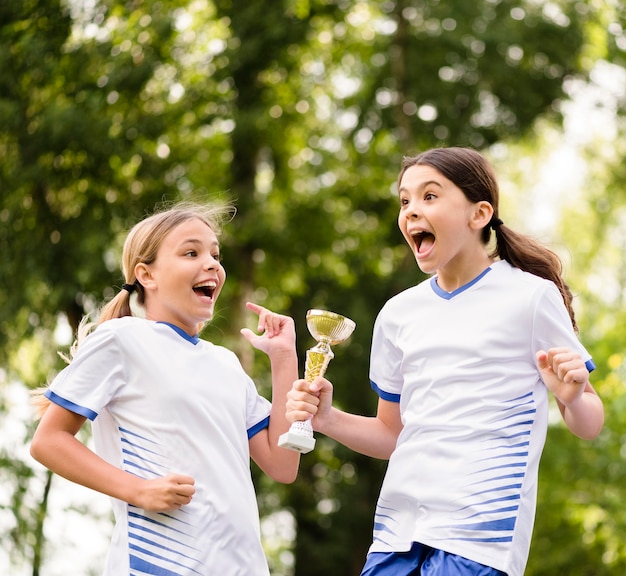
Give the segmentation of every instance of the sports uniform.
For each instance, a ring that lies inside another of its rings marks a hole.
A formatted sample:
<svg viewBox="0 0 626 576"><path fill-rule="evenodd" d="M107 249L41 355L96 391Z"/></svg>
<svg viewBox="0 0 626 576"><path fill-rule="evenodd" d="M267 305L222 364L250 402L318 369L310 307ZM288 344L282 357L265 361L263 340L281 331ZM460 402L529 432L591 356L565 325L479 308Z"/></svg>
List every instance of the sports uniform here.
<svg viewBox="0 0 626 576"><path fill-rule="evenodd" d="M548 392L537 367L536 351L565 346L580 353L590 372L594 367L589 355L577 339L561 295L554 284L498 260L469 283L449 294L439 288L435 277L399 294L387 302L376 319L372 347L370 377L372 385L382 399L399 402L403 427L388 466L376 509L373 542L369 552L406 552L416 542L464 557L514 576L522 576L527 561L535 513L538 466L546 435L549 403Z"/></svg>
<svg viewBox="0 0 626 576"><path fill-rule="evenodd" d="M167 576L215 575L228 576L269 576L269 569L261 546L257 503L250 470L249 438L269 424L270 402L259 394L232 351L186 334L174 326L133 317L125 317L104 322L81 344L71 364L56 377L47 393L51 401L92 420L95 450L106 461L135 475L148 479L175 473L190 475L195 479L195 493L190 503L173 512L152 513L113 498L115 525L105 576L156 574Z"/></svg>

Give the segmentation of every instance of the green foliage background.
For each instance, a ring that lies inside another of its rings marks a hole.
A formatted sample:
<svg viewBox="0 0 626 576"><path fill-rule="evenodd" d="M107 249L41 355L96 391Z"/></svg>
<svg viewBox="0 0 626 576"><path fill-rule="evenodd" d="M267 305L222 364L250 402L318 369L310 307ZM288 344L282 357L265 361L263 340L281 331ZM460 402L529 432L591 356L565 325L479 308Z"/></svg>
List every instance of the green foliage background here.
<svg viewBox="0 0 626 576"><path fill-rule="evenodd" d="M51 0L0 1L0 385L18 381L30 389L47 381L62 365L54 332L64 320L74 329L81 316L120 289L119 254L125 230L160 203L185 199L234 201L239 211L222 238L228 280L217 315L203 336L235 349L262 389L268 390L267 362L241 343L237 330L253 321L242 304L251 299L296 318L301 355L312 343L303 321L307 308L322 307L342 312L358 323L350 343L339 347L328 374L336 384L336 403L352 411L371 415L376 401L367 379L370 335L375 316L386 299L423 278L397 232L393 186L402 157L436 145L471 145L498 159L495 150L539 161L546 148L538 134L559 128L571 83L585 83L600 60L625 68L625 10L620 2L493 0L359 0L106 0L86 2ZM609 153L589 144L589 182L575 203L564 211L560 238L573 255L567 276L578 295L581 335L599 365L593 378L607 405L607 426L598 441L582 444L557 423L551 429L542 465L538 516L527 574L622 575L626 568L624 493L624 298L625 196L623 100L616 101L616 140ZM358 575L370 541L372 514L385 463L358 456L322 437L314 453L303 457L299 479L293 486L277 486L253 470L264 518L288 509L295 521L296 538L268 551L274 575ZM0 456L0 476L7 496L0 501L0 510L13 518L1 538L16 566L32 565L32 574L45 574L47 490L55 481L33 470L31 462L4 448ZM510 164L499 162L498 170L511 171Z"/></svg>

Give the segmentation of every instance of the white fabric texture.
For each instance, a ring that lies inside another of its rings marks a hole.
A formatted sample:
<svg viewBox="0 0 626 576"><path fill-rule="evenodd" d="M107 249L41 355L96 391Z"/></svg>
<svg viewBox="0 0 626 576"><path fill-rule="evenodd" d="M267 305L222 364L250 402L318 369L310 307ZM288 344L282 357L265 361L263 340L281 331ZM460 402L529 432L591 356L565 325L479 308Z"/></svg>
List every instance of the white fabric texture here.
<svg viewBox="0 0 626 576"><path fill-rule="evenodd" d="M268 424L270 402L260 395L233 352L203 340L187 336L170 325L131 317L104 322L81 345L71 364L54 379L48 394L52 401L93 420L94 445L97 453L110 463L142 478L153 478L173 472L194 476L196 492L190 504L170 513L151 513L113 498L116 523L105 576L156 574L168 576L173 575L268 576L269 572L261 544L257 503L250 470L249 437Z"/></svg>
<svg viewBox="0 0 626 576"><path fill-rule="evenodd" d="M372 552L407 551L414 541L459 555L506 572L510 576L522 576L527 561L535 513L538 467L546 436L549 404L548 392L538 371L535 352L563 345L579 352L591 370L593 363L574 332L561 295L554 284L498 261L473 281L449 294L439 288L434 277L391 298L380 312L374 328L370 374L372 386L383 399L399 402L404 427L390 460L376 510Z"/></svg>

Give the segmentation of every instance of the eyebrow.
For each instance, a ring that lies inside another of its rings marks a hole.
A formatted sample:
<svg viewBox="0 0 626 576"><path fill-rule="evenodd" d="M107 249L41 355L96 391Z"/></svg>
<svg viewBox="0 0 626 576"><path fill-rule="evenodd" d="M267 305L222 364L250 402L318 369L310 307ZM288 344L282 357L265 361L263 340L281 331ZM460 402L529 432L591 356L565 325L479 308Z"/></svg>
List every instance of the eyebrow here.
<svg viewBox="0 0 626 576"><path fill-rule="evenodd" d="M425 182L418 185L416 189L423 189L429 186L430 185L435 185L440 188L443 189L443 188L442 184L435 180L430 180ZM402 186L399 188L399 192L406 191L408 191L408 188L406 186Z"/></svg>
<svg viewBox="0 0 626 576"><path fill-rule="evenodd" d="M193 238L187 238L189 239L185 239L180 242L180 246L184 246L186 244L202 245L203 243L201 240ZM218 249L220 245L218 241L215 241L210 244L210 248L217 247Z"/></svg>

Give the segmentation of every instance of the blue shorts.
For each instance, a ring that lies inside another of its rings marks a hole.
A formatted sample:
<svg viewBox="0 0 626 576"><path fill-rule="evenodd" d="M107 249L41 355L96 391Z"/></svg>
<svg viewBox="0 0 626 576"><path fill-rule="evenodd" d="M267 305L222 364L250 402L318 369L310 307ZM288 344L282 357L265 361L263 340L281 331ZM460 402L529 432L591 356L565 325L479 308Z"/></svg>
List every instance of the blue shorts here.
<svg viewBox="0 0 626 576"><path fill-rule="evenodd" d="M360 576L507 576L503 572L457 555L414 542L409 552L372 552L368 554L365 565Z"/></svg>

